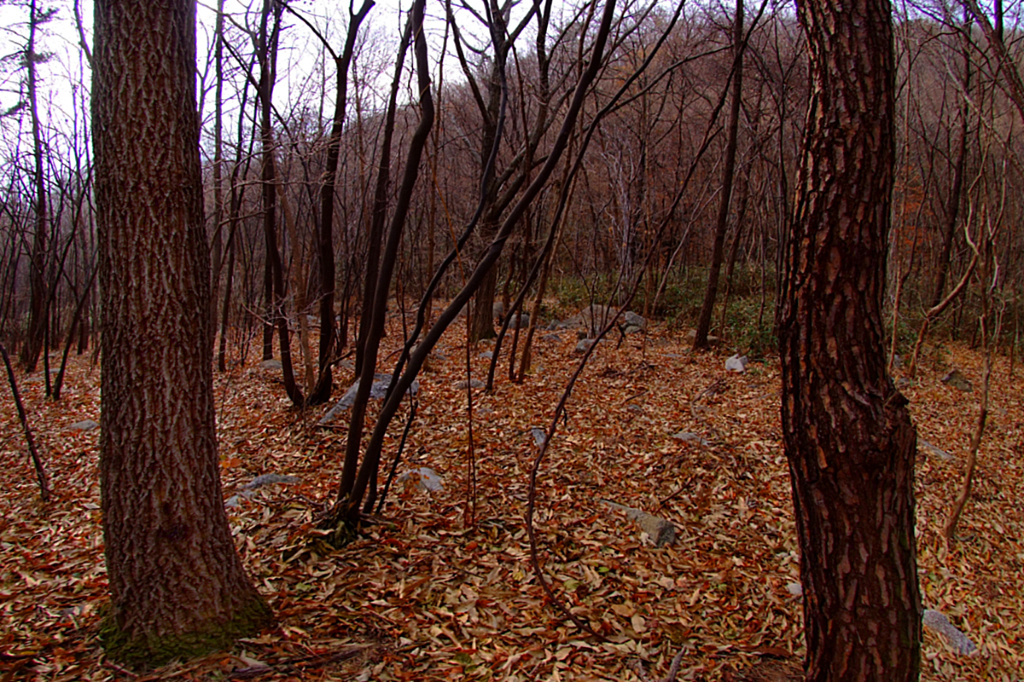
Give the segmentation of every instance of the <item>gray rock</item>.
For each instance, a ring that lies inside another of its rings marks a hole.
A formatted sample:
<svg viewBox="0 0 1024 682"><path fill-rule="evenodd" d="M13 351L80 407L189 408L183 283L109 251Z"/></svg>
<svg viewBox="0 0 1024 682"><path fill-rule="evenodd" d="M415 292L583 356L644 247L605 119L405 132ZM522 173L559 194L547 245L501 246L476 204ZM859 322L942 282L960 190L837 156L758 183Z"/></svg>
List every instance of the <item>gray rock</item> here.
<svg viewBox="0 0 1024 682"><path fill-rule="evenodd" d="M224 503L226 508L239 508L244 500L250 500L255 493L255 489L261 487L274 484L295 484L300 482L300 478L295 476L271 473L269 474L264 474L254 477L251 481L240 488L240 492L226 499Z"/></svg>
<svg viewBox="0 0 1024 682"><path fill-rule="evenodd" d="M628 334L632 333L645 331L647 327L647 323L646 319L636 313L631 311L626 311L622 316L620 320L620 328L624 334Z"/></svg>
<svg viewBox="0 0 1024 682"><path fill-rule="evenodd" d="M947 617L939 611L931 609L925 609L923 613L922 624L927 628L941 635L949 645L957 654L970 656L977 653L977 646L960 630L949 622Z"/></svg>
<svg viewBox="0 0 1024 682"><path fill-rule="evenodd" d="M493 351L485 351L481 353L480 352L479 357L487 359L492 359L493 357Z"/></svg>
<svg viewBox="0 0 1024 682"><path fill-rule="evenodd" d="M493 317L498 318L503 318L505 314L505 307L503 301L495 301L492 306L492 311Z"/></svg>
<svg viewBox="0 0 1024 682"><path fill-rule="evenodd" d="M530 431L535 443L538 447L542 447L545 441L547 435L545 430L539 427L532 427Z"/></svg>
<svg viewBox="0 0 1024 682"><path fill-rule="evenodd" d="M628 518L636 522L640 529L648 535L657 547L661 547L673 543L677 533L675 526L670 522L637 509L602 499L602 503L613 509L624 512Z"/></svg>
<svg viewBox="0 0 1024 682"><path fill-rule="evenodd" d="M918 445L923 448L943 461L950 461L954 459L952 455L922 438L918 438Z"/></svg>
<svg viewBox="0 0 1024 682"><path fill-rule="evenodd" d="M584 308L576 315L556 324L556 329L567 329L577 327L582 327L592 334L599 331L603 326L614 314L614 310L606 306L597 304L593 304Z"/></svg>
<svg viewBox="0 0 1024 682"><path fill-rule="evenodd" d="M691 329L686 332L685 339L687 343L692 343L696 338L696 329ZM708 345L717 345L720 340L719 337L712 335L708 335L707 339Z"/></svg>
<svg viewBox="0 0 1024 682"><path fill-rule="evenodd" d="M549 333L541 336L540 340L547 342L561 342L562 339L560 335L555 333Z"/></svg>
<svg viewBox="0 0 1024 682"><path fill-rule="evenodd" d="M100 426L98 423L92 420L86 420L77 422L68 427L72 430L81 431L91 431L96 429Z"/></svg>
<svg viewBox="0 0 1024 682"><path fill-rule="evenodd" d="M801 583L797 582L792 582L787 584L786 590L793 596L796 597L802 596L803 592L803 588Z"/></svg>
<svg viewBox="0 0 1024 682"><path fill-rule="evenodd" d="M269 359L271 360L266 360L261 363L261 367L264 369L274 371L282 369L282 365L280 361L275 359Z"/></svg>
<svg viewBox="0 0 1024 682"><path fill-rule="evenodd" d="M515 315L509 325L510 330L517 327L522 328L528 327L530 323L530 316L528 312Z"/></svg>
<svg viewBox="0 0 1024 682"><path fill-rule="evenodd" d="M574 349L574 353L579 354L583 354L587 352L597 341L596 339L584 338L579 341Z"/></svg>
<svg viewBox="0 0 1024 682"><path fill-rule="evenodd" d="M295 484L300 482L300 478L296 476L271 473L257 476L251 481L242 487L243 490L250 490L272 484Z"/></svg>
<svg viewBox="0 0 1024 682"><path fill-rule="evenodd" d="M464 380L457 382L456 387L460 389L466 389L467 387L475 389L485 388L486 383L478 379L473 379L468 382Z"/></svg>
<svg viewBox="0 0 1024 682"><path fill-rule="evenodd" d="M318 425L326 425L335 419L337 415L346 410L354 404L360 383L357 379L333 407L319 420ZM370 392L370 399L379 400L384 399L391 382L392 374L375 373ZM419 380L414 380L408 390L408 395L416 395L419 390Z"/></svg>
<svg viewBox="0 0 1024 682"><path fill-rule="evenodd" d="M696 442L705 447L712 445L711 442L701 437L695 433L683 431L673 434L673 438L681 440L685 442Z"/></svg>
<svg viewBox="0 0 1024 682"><path fill-rule="evenodd" d="M727 359L725 363L725 370L740 373L744 372L749 362L747 356L742 356L735 354Z"/></svg>
<svg viewBox="0 0 1024 682"><path fill-rule="evenodd" d="M973 392L973 384L961 373L958 370L954 369L941 379L942 382L951 387L964 392Z"/></svg>
<svg viewBox="0 0 1024 682"><path fill-rule="evenodd" d="M412 471L401 474L397 480L401 483L409 482L413 483L421 490L431 492L441 491L443 488L442 480L439 474L428 467L421 467Z"/></svg>

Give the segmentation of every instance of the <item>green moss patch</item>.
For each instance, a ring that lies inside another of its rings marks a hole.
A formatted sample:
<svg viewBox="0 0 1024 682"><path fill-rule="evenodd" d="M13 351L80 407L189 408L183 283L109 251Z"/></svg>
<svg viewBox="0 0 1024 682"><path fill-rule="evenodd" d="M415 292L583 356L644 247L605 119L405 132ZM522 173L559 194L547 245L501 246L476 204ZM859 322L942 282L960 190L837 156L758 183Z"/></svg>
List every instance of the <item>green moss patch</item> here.
<svg viewBox="0 0 1024 682"><path fill-rule="evenodd" d="M237 639L254 634L274 621L272 613L262 598L256 597L231 620L224 622L212 622L198 630L181 634L132 636L118 626L109 605L104 606L100 628L100 639L106 653L111 659L138 668L152 668L161 666L176 659L187 660L230 648Z"/></svg>

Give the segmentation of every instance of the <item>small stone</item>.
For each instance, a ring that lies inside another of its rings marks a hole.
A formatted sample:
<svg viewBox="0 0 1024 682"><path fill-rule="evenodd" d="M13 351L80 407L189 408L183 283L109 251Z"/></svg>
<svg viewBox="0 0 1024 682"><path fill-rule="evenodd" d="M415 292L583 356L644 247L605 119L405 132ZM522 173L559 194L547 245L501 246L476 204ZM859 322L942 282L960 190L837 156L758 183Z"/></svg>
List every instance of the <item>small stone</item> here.
<svg viewBox="0 0 1024 682"><path fill-rule="evenodd" d="M951 623L945 615L935 609L924 609L922 620L924 627L941 634L949 645L957 654L970 656L977 653L977 646L958 628Z"/></svg>
<svg viewBox="0 0 1024 682"><path fill-rule="evenodd" d="M701 445L706 447L711 445L711 442L701 437L695 433L683 431L673 434L673 438L687 442L697 442Z"/></svg>
<svg viewBox="0 0 1024 682"><path fill-rule="evenodd" d="M537 447L542 447L546 439L547 434L546 434L545 430L539 427L534 427L530 429L531 436L532 434L534 440Z"/></svg>
<svg viewBox="0 0 1024 682"><path fill-rule="evenodd" d="M523 314L518 314L513 317L509 325L510 328L517 328L515 327L523 328L528 327L530 323L530 317L528 313L521 313Z"/></svg>
<svg viewBox="0 0 1024 682"><path fill-rule="evenodd" d="M640 315L632 311L628 311L622 314L620 324L620 328L624 334L635 333L645 331L647 326L647 320Z"/></svg>
<svg viewBox="0 0 1024 682"><path fill-rule="evenodd" d="M460 389L465 389L468 387L474 389L478 389L483 388L486 386L485 382L475 378L470 381L463 380L457 383L456 387Z"/></svg>
<svg viewBox="0 0 1024 682"><path fill-rule="evenodd" d="M261 363L261 367L266 370L276 371L282 369L282 365L280 361L275 359L269 359L271 360L266 360Z"/></svg>
<svg viewBox="0 0 1024 682"><path fill-rule="evenodd" d="M749 362L747 356L742 356L735 354L727 359L725 363L725 370L740 373L744 372Z"/></svg>
<svg viewBox="0 0 1024 682"><path fill-rule="evenodd" d="M942 382L951 387L959 390L963 392L973 392L973 384L961 373L958 370L954 369L941 379Z"/></svg>
<svg viewBox="0 0 1024 682"><path fill-rule="evenodd" d="M406 482L413 483L421 490L431 492L441 491L443 487L440 475L432 469L428 467L421 467L412 471L404 473L398 477L398 481L402 483Z"/></svg>
<svg viewBox="0 0 1024 682"><path fill-rule="evenodd" d="M335 405L317 423L322 426L332 421L337 415L346 410L354 404L360 383L358 378L347 390ZM392 379L392 374L376 373L370 391L370 399L379 400L384 399ZM414 379L407 391L408 395L415 396L419 390L419 381Z"/></svg>
<svg viewBox="0 0 1024 682"><path fill-rule="evenodd" d="M295 484L301 481L298 476L284 475L273 473L258 475L251 481L242 487L243 490L250 490L272 484Z"/></svg>
<svg viewBox="0 0 1024 682"><path fill-rule="evenodd" d="M584 338L579 341L574 349L574 353L579 354L583 354L590 350L594 345L597 341L596 339Z"/></svg>
<svg viewBox="0 0 1024 682"><path fill-rule="evenodd" d="M801 583L797 582L791 582L787 584L786 588L789 593L795 597L802 596L803 592L803 588Z"/></svg>
<svg viewBox="0 0 1024 682"><path fill-rule="evenodd" d="M623 512L640 527L642 533L647 535L658 548L673 543L677 535L677 530L672 523L664 519L647 513L641 510L623 505L607 500L601 502L613 509Z"/></svg>
<svg viewBox="0 0 1024 682"><path fill-rule="evenodd" d="M943 461L950 461L954 459L952 455L934 445L928 441L922 438L918 438L918 444L923 448Z"/></svg>
<svg viewBox="0 0 1024 682"><path fill-rule="evenodd" d="M72 430L83 431L91 431L97 429L99 426L99 424L93 420L82 420L71 425L70 428Z"/></svg>

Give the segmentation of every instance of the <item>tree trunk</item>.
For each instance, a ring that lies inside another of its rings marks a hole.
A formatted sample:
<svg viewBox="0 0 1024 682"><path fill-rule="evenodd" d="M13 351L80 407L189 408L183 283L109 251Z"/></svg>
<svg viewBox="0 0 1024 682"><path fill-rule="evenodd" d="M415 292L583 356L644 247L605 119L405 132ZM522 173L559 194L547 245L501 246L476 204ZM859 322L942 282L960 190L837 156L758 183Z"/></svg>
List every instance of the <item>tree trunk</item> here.
<svg viewBox="0 0 1024 682"><path fill-rule="evenodd" d="M730 117L728 125L728 135L723 173L723 185L716 225L712 256L705 295L695 332L693 346L694 350L707 348L708 340L717 292L721 266L724 255L724 243L727 230L733 183L735 174L735 164L738 136L738 127L742 93L742 76L744 7L742 0L737 0L735 11L733 29L733 49L734 57L732 69L733 87L730 105Z"/></svg>
<svg viewBox="0 0 1024 682"><path fill-rule="evenodd" d="M45 179L43 168L43 149L38 111L36 63L40 60L35 50L35 44L38 26L45 20L37 7L37 2L33 0L30 5L29 38L25 53L27 76L27 87L30 111L34 169L33 178L35 197L35 225L30 263L30 298L29 319L26 342L22 349L21 361L27 372L35 371L39 357L44 345L48 310L46 303L48 295L45 271L48 236L47 205Z"/></svg>
<svg viewBox="0 0 1024 682"><path fill-rule="evenodd" d="M271 0L265 0L261 21L257 50L261 68L259 87L261 152L261 192L267 268L270 289L268 323L277 328L282 369L282 377L286 392L294 405L301 406L305 400L295 380L290 345L290 335L286 313L284 309L285 293L283 266L277 235L277 176L275 156L276 152L271 114L273 89L276 76L276 60L281 13L284 6L274 4ZM264 332L264 358L266 358L269 345L266 326ZM272 14L273 26L269 26Z"/></svg>
<svg viewBox="0 0 1024 682"><path fill-rule="evenodd" d="M212 349L209 343L210 265L204 227L195 92L195 5L188 0L172 0L158 4L112 0L97 3L93 112L102 313L101 487L104 536L111 600L101 633L108 655L128 662L152 665L221 648L238 637L254 633L271 619L270 611L247 578L234 547L223 504L219 476L212 383Z"/></svg>
<svg viewBox="0 0 1024 682"><path fill-rule="evenodd" d="M210 307L212 323L210 328L211 334L216 335L217 307L216 303L223 266L223 228L224 224L223 161L223 90L224 0L217 0L217 10L214 34L215 85L214 92L215 105L214 130L214 155L212 172L214 209L214 218L211 238L212 274L211 296L213 303ZM211 344L216 340L212 337Z"/></svg>
<svg viewBox="0 0 1024 682"><path fill-rule="evenodd" d="M334 305L336 287L333 230L334 216L335 186L347 105L348 74L360 25L372 6L372 2L365 0L362 6L356 13L351 14L346 42L341 57L335 58L336 78L336 98L324 175L324 182L320 189L320 220L317 249L320 272L320 292L319 309L320 315L319 370L318 380L308 399L309 404L320 404L329 401L332 389L332 363L337 345Z"/></svg>
<svg viewBox="0 0 1024 682"><path fill-rule="evenodd" d="M496 334L494 327L494 302L497 285L497 267L493 266L485 275L474 297L472 306L470 340L474 342L494 338ZM485 235L492 235L496 232L497 226L493 225L484 227L480 232Z"/></svg>
<svg viewBox="0 0 1024 682"><path fill-rule="evenodd" d="M942 241L933 292L930 301L930 308L938 306L943 299L949 270L953 243L958 223L966 161L969 128L970 100L965 96L961 104L960 113L960 134L950 190L945 208L945 220L943 226ZM971 63L970 21L966 21L963 42L964 74L962 84L965 93L970 93Z"/></svg>
<svg viewBox="0 0 1024 682"><path fill-rule="evenodd" d="M919 674L922 613L917 579L913 484L916 433L905 404L886 373L882 313L885 258L894 168L894 73L890 3L885 0L863 0L839 5L825 0L805 0L798 11L808 38L812 89L795 209L786 255L779 324L783 385L782 415L785 447L790 469L801 554L808 681L916 680Z"/></svg>

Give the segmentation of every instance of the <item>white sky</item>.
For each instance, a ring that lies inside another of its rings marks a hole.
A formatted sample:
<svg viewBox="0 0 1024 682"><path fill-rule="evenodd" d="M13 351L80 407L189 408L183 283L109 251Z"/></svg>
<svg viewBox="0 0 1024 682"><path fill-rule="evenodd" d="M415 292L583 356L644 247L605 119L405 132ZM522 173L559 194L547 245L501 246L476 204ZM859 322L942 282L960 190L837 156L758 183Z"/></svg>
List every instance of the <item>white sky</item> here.
<svg viewBox="0 0 1024 682"><path fill-rule="evenodd" d="M74 21L73 0L54 0L51 5L58 8L56 16L37 33L36 51L51 55L49 60L37 66L38 98L43 128L68 129L75 116L76 100L81 110L80 89L83 83L87 93L91 78L89 67L79 48L79 35ZM335 84L333 63L328 59L326 64L319 40L296 18L285 13L286 32L282 39L274 101L283 111L288 112L290 101L302 96L313 97L318 102L326 67L327 90L323 109L328 118L332 110ZM0 0L0 57L6 58L0 69L0 111L6 112L24 98L24 70L15 58L27 41L29 9L4 3ZM408 4L408 0L378 0L362 26L361 33L370 37L367 46L370 65L377 61L383 69L390 51L390 69L394 58L394 43L402 20L399 14L400 3ZM294 0L291 4L324 34L339 53L344 43L348 12L347 3L327 0ZM205 70L215 24L215 5L201 3L197 10L197 68L200 74ZM28 128L27 117L20 123L17 115L0 119L0 155L6 156L15 143L20 127ZM81 12L88 43L92 42L92 0L82 0ZM238 0L227 0L225 9L240 23L245 21L246 5ZM263 0L252 0L251 22L255 22ZM203 109L205 115L212 114L212 90ZM226 101L236 96L229 84L223 93ZM239 47L243 57L251 53L251 47L244 45ZM227 50L224 59L234 65ZM210 65L209 82L214 78Z"/></svg>

